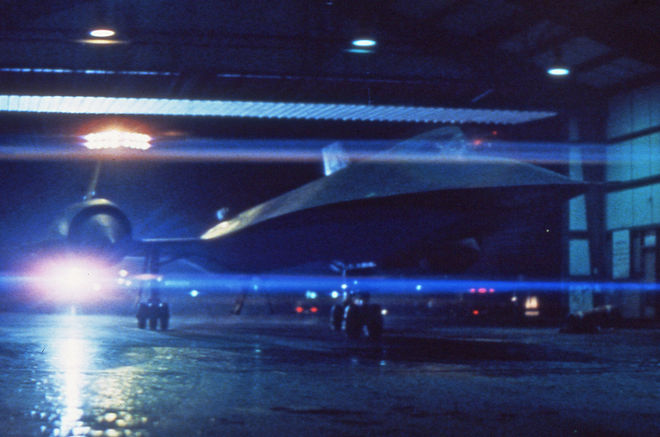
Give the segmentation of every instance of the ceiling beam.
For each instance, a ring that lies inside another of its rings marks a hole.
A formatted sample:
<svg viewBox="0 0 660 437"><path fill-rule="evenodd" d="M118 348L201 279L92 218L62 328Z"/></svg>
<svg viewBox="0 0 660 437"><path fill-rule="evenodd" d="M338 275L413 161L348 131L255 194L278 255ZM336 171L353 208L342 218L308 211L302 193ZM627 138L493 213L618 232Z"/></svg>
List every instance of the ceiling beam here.
<svg viewBox="0 0 660 437"><path fill-rule="evenodd" d="M576 65L571 66L572 73L582 73L587 72L608 64L612 62L621 57L621 55L615 51L611 51Z"/></svg>
<svg viewBox="0 0 660 437"><path fill-rule="evenodd" d="M603 90L603 95L606 97L611 97L623 92L629 91L646 86L660 83L660 71L655 71L650 73L641 75L625 82L614 85Z"/></svg>
<svg viewBox="0 0 660 437"><path fill-rule="evenodd" d="M474 92L464 104L471 102L480 94L490 91L483 103L487 104L495 98L518 102L522 104L534 101L555 107L560 106L573 106L577 102L585 102L597 96L595 91L573 80L564 80L561 85L562 89L560 93L556 93L557 83L548 77L545 70L534 63L527 52L521 54L511 53L498 47L503 40L495 33L497 26L476 36L456 35L445 31L434 16L421 23L404 15L396 19L397 24L388 30L393 43L402 54L420 53L431 58L441 58L450 59L465 67L473 76L467 80L475 83ZM512 34L523 31L546 19L526 9L519 8L517 23ZM562 41L572 38L563 34ZM417 29L416 35L411 29Z"/></svg>
<svg viewBox="0 0 660 437"><path fill-rule="evenodd" d="M572 37L584 36L609 47L621 54L655 66L660 67L660 52L653 47L649 47L649 41L654 41L654 35L650 35L638 29L622 28L616 24L621 23L621 18L636 12L642 12L650 5L643 1L630 0L623 2L615 8L608 9L603 7L596 17L584 13L578 10L578 4L570 0L541 0L532 3L522 0L508 0L519 6L527 9L530 15L546 19L567 27Z"/></svg>

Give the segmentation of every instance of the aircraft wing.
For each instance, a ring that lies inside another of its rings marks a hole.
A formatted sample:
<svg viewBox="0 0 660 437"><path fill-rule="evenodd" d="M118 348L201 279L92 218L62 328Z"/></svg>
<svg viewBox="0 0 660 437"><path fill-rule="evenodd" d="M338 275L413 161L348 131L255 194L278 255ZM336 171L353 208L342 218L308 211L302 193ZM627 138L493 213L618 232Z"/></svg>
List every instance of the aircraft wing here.
<svg viewBox="0 0 660 437"><path fill-rule="evenodd" d="M228 270L255 271L287 268L312 262L322 263L337 259L347 262L378 261L390 259L415 247L426 247L431 252L453 251L463 242L496 231L510 222L512 215L524 215L526 211L538 211L544 208L559 208L564 201L584 191L587 185L543 168L510 159L464 154L455 150L441 154L420 150L412 152L395 149L351 165L249 209L209 229L201 238L207 242L207 254Z"/></svg>
<svg viewBox="0 0 660 437"><path fill-rule="evenodd" d="M482 197L485 191L499 198L490 201L493 206L509 207L528 204L532 198L550 194L557 199L565 200L578 194L586 189L584 183L572 180L555 172L533 165L503 158L480 157L474 160L460 157L439 158L429 161L416 158L397 160L390 156L381 156L376 159L352 165L323 178L314 181L247 210L233 218L220 223L205 233L203 239L219 238L269 220L302 211L329 206L336 206L352 202L434 193L441 198L443 193L460 192L466 203L474 196Z"/></svg>

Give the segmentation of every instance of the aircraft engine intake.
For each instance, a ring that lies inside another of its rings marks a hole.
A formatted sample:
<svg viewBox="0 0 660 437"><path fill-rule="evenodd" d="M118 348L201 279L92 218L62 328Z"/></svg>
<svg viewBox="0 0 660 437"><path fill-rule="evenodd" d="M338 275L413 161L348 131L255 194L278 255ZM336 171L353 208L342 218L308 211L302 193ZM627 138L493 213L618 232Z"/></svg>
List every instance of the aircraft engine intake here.
<svg viewBox="0 0 660 437"><path fill-rule="evenodd" d="M69 206L55 224L56 239L66 241L68 248L76 252L88 253L112 262L118 262L124 257L132 240L132 233L130 221L117 205L105 199L92 199Z"/></svg>

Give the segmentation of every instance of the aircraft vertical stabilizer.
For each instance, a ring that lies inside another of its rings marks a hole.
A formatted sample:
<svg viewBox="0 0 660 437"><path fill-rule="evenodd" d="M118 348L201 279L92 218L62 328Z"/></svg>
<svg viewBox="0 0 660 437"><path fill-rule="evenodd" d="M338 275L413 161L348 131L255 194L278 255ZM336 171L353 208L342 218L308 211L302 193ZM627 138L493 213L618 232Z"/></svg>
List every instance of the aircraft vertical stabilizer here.
<svg viewBox="0 0 660 437"><path fill-rule="evenodd" d="M349 156L343 148L340 142L333 142L322 149L322 153L324 165L324 174L328 176L348 166L349 164Z"/></svg>

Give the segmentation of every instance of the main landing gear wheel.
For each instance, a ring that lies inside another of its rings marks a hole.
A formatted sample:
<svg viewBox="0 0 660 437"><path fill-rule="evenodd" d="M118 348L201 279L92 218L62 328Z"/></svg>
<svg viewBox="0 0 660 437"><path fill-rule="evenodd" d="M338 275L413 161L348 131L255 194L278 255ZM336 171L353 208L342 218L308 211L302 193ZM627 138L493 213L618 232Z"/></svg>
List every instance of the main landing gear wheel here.
<svg viewBox="0 0 660 437"><path fill-rule="evenodd" d="M359 339L363 332L369 340L376 341L380 340L382 336L384 321L381 306L376 304L368 304L369 297L369 293L345 293L343 302L333 305L331 309L330 322L331 329L335 331L344 331L346 335L349 339Z"/></svg>
<svg viewBox="0 0 660 437"><path fill-rule="evenodd" d="M380 305L374 304L368 304L363 310L365 318L364 325L368 338L375 341L379 340L382 336L383 328L384 321Z"/></svg>
<svg viewBox="0 0 660 437"><path fill-rule="evenodd" d="M345 305L341 304L334 304L331 309L331 317L330 321L331 329L338 332L342 330L342 322L344 318Z"/></svg>
<svg viewBox="0 0 660 437"><path fill-rule="evenodd" d="M167 303L162 302L158 304L158 318L160 321L160 328L164 331L168 329L169 325L169 320L170 316L169 307Z"/></svg>
<svg viewBox="0 0 660 437"><path fill-rule="evenodd" d="M343 328L348 338L353 339L357 339L361 336L362 328L364 321L363 312L361 306L350 304L346 306L344 313Z"/></svg>
<svg viewBox="0 0 660 437"><path fill-rule="evenodd" d="M146 327L147 320L149 317L149 308L147 304L145 303L140 303L138 307L137 316L136 314L138 326L139 329L145 329Z"/></svg>
<svg viewBox="0 0 660 437"><path fill-rule="evenodd" d="M160 329L164 331L169 328L169 321L170 317L169 306L167 303L161 302L156 303L151 302L147 303L140 303L138 307L137 318L138 329L145 329L147 326L147 321L150 330L156 330L160 322Z"/></svg>
<svg viewBox="0 0 660 437"><path fill-rule="evenodd" d="M341 326L349 339L359 339L363 332L369 340L376 341L381 339L383 331L383 318L380 305L371 304L361 305L350 304L345 307ZM332 321L334 324L334 313Z"/></svg>

